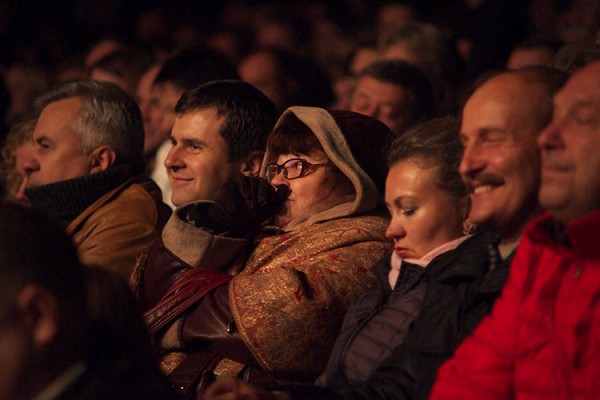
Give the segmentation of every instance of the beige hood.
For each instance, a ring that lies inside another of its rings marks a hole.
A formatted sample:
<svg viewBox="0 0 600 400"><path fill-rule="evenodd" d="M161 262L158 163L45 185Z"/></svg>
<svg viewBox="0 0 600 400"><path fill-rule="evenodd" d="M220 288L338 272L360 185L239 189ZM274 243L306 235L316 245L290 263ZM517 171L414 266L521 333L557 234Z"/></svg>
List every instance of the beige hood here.
<svg viewBox="0 0 600 400"><path fill-rule="evenodd" d="M275 127L280 126L292 113L312 131L319 141L329 159L350 181L354 187L356 195L347 197L329 204L323 204L311 209L311 212L301 216L290 222L283 230L290 231L299 229L304 226L328 220L366 213L375 209L380 202L380 195L374 181L359 164L352 153L351 148L339 124L331 113L323 108L294 106L287 109L278 120ZM264 178L266 165L276 161L276 155L272 154L267 150L262 165L260 176ZM351 112L331 111L363 120L369 118L377 129L381 129L379 121ZM355 132L352 134L368 135L369 132ZM374 152L382 149L373 148ZM381 134L379 131L374 134Z"/></svg>

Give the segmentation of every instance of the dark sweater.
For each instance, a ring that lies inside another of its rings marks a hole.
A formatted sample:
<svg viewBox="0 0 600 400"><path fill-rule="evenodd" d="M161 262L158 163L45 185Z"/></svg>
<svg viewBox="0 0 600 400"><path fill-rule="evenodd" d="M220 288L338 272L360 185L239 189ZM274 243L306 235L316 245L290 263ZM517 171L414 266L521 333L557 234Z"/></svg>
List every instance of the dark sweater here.
<svg viewBox="0 0 600 400"><path fill-rule="evenodd" d="M65 227L89 206L109 191L117 187L132 177L143 171L143 167L124 164L112 167L104 171L78 178L70 179L29 188L24 191L33 209L34 209Z"/></svg>

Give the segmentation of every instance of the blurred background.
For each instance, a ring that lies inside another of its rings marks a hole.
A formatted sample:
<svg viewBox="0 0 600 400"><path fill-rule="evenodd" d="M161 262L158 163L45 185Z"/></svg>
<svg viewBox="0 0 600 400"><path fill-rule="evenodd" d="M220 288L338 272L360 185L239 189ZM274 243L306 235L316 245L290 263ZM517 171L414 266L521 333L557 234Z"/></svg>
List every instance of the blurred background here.
<svg viewBox="0 0 600 400"><path fill-rule="evenodd" d="M542 43L552 51L564 43L587 43L597 41L600 7L597 0L432 0L410 1L356 0L313 1L185 0L155 1L127 0L65 0L59 1L19 0L0 0L0 71L10 94L10 105L5 117L8 124L30 103L30 99L55 81L88 76L92 65L117 48L136 48L134 59L146 59L151 63L161 63L178 50L196 45L210 46L223 53L237 66L255 49L268 47L280 49L305 62L303 72L327 79L336 93L343 90L345 80L381 53L387 32L408 21L417 21L433 25L440 33L446 57L443 62L436 61L443 78L466 82L489 70L505 66L512 50L520 43ZM313 84L323 81L308 79Z"/></svg>

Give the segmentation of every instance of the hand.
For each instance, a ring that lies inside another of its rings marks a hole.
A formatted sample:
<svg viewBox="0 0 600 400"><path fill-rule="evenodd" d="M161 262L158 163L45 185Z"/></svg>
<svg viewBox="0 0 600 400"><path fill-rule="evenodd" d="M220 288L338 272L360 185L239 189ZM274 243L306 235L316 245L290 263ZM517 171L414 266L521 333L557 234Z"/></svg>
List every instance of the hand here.
<svg viewBox="0 0 600 400"><path fill-rule="evenodd" d="M208 387L202 398L204 400L279 400L286 399L286 397L251 385L243 381L237 380L231 377L218 378L215 383Z"/></svg>
<svg viewBox="0 0 600 400"><path fill-rule="evenodd" d="M260 225L279 211L289 192L287 186L281 185L276 189L262 178L250 177L239 174L229 179L223 186L216 199L215 203L208 207L202 206L192 209L190 216L197 226L201 226L211 229L214 233L221 234L225 233L237 237L242 237L255 234L260 229Z"/></svg>

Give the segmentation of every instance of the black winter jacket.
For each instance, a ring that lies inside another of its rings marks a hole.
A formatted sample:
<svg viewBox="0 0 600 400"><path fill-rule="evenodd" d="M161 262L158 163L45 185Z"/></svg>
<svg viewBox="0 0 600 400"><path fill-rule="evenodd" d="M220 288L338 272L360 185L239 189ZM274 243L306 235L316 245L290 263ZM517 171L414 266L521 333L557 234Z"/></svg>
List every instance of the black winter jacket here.
<svg viewBox="0 0 600 400"><path fill-rule="evenodd" d="M440 255L428 265L423 276L427 288L418 317L413 321L403 344L396 347L390 356L383 361L366 381L354 382L344 380L344 372L339 362L344 356L338 352L345 350L347 343L337 343L350 340L362 326L360 322L351 327L346 323L335 346L325 373L329 378L328 387L292 385L278 388L294 399L427 399L439 366L450 357L458 346L474 329L484 316L488 314L506 281L512 255L502 262L498 262L496 248L491 234L479 234L465 241L456 249ZM352 316L356 308L370 296L382 296L381 290L385 287L381 284L350 306L348 313Z"/></svg>
<svg viewBox="0 0 600 400"><path fill-rule="evenodd" d="M400 345L404 340L411 324L418 315L427 287L425 269L421 267L403 262L401 271L393 291L388 283L388 275L390 268L390 256L386 256L375 265L373 270L377 280L377 285L365 293L351 304L345 316L343 325L332 350L326 369L315 383L319 386L334 387L347 384L349 380L363 380L356 377L348 376L347 370L352 367L347 366L345 357L352 348L353 354L353 364L363 363L362 369L367 370L376 368L383 360L385 355L389 356L394 347ZM354 343L358 335L364 336L358 345ZM374 326L370 329L365 329L367 325Z"/></svg>

